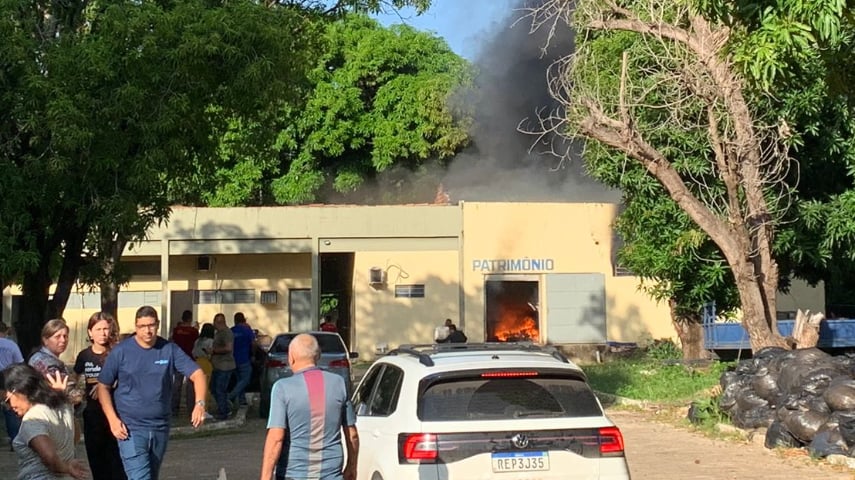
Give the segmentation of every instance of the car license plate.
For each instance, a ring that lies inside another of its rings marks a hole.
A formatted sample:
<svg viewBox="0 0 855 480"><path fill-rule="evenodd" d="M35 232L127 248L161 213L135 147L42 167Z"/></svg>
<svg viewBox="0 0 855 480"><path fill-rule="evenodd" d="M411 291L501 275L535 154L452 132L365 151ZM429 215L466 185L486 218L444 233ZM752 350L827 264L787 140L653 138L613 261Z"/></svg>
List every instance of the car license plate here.
<svg viewBox="0 0 855 480"><path fill-rule="evenodd" d="M549 470L549 458L547 452L532 451L530 452L498 452L492 453L492 468L494 473L509 472L517 472L542 471Z"/></svg>

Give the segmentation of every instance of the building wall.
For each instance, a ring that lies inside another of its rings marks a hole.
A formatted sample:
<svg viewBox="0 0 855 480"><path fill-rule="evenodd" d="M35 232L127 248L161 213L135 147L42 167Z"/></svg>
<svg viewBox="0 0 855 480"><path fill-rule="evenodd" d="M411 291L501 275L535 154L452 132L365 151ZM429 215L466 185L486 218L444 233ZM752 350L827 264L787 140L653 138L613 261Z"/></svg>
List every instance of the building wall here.
<svg viewBox="0 0 855 480"><path fill-rule="evenodd" d="M364 359L372 359L378 348L432 341L434 327L449 317L474 341L485 341L485 279L502 275L540 282L540 306L547 303L544 286L550 274L602 274L604 283L605 337L611 341L636 342L675 337L666 305L656 303L638 289L638 277L614 275L614 235L611 227L619 206L611 204L525 203L464 203L456 205L266 207L262 208L176 208L168 224L152 229L146 242L136 244L126 252L125 261L155 262L164 272L135 277L122 291L135 294L132 305L120 307L119 320L122 332L133 332L133 312L144 303L161 310L162 334L167 336L174 318L186 305L171 300L190 290L249 289L256 293L252 303L189 305L199 323L210 322L214 314L222 311L230 322L235 311L243 311L253 327L271 335L289 329L288 297L292 289L319 289L319 255L329 252L350 252L354 257L351 343ZM86 345L85 321L101 306L89 297L87 301L64 312L72 328L72 339L67 360ZM813 311L823 311L822 289L808 289L796 282L790 294L779 296L779 309L809 308ZM395 297L396 285L424 285L425 298ZM520 269L491 260L542 260L537 268ZM376 266L386 273L386 284L370 286L369 271ZM258 298L262 290L277 291L278 299L275 305L262 305ZM209 255L213 260L209 271L197 270L198 255ZM21 292L6 289L3 305L8 313L10 295ZM551 321L541 309L542 331Z"/></svg>
<svg viewBox="0 0 855 480"><path fill-rule="evenodd" d="M638 278L629 276L614 276L612 262L614 245L612 223L617 213L617 204L525 203L473 203L463 205L463 284L466 294L466 316L467 334L474 339L484 340L484 279L491 275L514 274L542 280L547 273L603 273L605 277L605 300L607 333L609 340L626 342L675 336L670 324L667 306L659 305L637 289ZM554 261L552 270L510 271L500 268L483 269L484 260L497 259L550 259ZM541 321L548 325L549 318L541 316ZM541 305L546 300L541 289Z"/></svg>
<svg viewBox="0 0 855 480"><path fill-rule="evenodd" d="M448 318L457 319L459 315L458 288L458 251L389 252L360 252L356 254L354 264L354 308L353 317L355 325L353 344L363 358L372 358L378 349L391 348L403 344L433 343L434 328ZM403 298L395 296L395 286L424 285L424 298ZM374 286L369 284L369 273L372 267L382 268L386 273L386 285Z"/></svg>

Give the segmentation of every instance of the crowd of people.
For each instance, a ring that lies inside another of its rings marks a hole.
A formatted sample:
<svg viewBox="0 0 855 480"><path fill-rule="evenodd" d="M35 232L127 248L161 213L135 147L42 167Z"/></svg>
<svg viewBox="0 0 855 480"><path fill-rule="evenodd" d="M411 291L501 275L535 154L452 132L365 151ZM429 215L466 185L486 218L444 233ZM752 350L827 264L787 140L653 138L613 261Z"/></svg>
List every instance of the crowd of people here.
<svg viewBox="0 0 855 480"><path fill-rule="evenodd" d="M180 411L182 396L194 428L213 417L207 412L209 380L218 418L227 418L246 402L245 391L250 380L256 335L241 312L235 313L231 329L222 313L199 328L186 310L167 340L159 336L160 322L156 309L144 305L135 314L133 334L120 341L118 322L106 311L91 315L86 326L90 345L78 353L71 369L61 359L69 344L69 327L61 318L46 322L41 331L42 346L26 360L15 342L6 337L9 329L0 321L0 365L5 423L11 446L18 459L17 480L73 479L156 480L167 449L171 418ZM301 333L291 342L288 355L293 375L274 383L266 440L261 461L261 480L304 478L310 473L334 480L355 480L359 443L355 417L343 378L316 367L321 352L315 336ZM88 462L75 457L75 444L79 442L81 429ZM336 325L327 318L325 330L330 331Z"/></svg>
<svg viewBox="0 0 855 480"><path fill-rule="evenodd" d="M178 415L183 399L193 427L213 418L226 419L246 402L245 391L250 381L256 333L249 327L244 313L236 312L230 329L222 313L199 328L190 311L185 311L167 340L159 336L160 326L157 310L145 305L136 311L133 334L120 341L118 322L107 312L97 312L90 317L86 328L90 345L78 353L72 369L61 359L69 344L69 327L63 319L48 320L41 330L41 346L26 359L17 344L8 337L9 328L0 321L0 367L2 382L4 421L11 448L18 456L18 480L29 480L83 478L121 480L156 479L168 444L171 417ZM88 463L74 458L74 448L82 432ZM209 378L217 415L208 414Z"/></svg>

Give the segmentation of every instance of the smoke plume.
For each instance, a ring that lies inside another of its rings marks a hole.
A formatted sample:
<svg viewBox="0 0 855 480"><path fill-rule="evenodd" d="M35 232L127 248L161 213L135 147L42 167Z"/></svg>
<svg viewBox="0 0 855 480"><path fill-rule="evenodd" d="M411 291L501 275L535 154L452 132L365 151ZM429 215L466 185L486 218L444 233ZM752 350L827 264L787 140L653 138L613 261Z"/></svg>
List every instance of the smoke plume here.
<svg viewBox="0 0 855 480"><path fill-rule="evenodd" d="M517 8L509 11L507 16L497 24L484 43L475 63L478 69L476 93L464 100L474 103L475 122L472 145L453 159L443 180L452 200L487 201L619 202L620 193L607 188L586 174L579 147L553 135L541 138L518 130L537 130L538 112L547 113L555 110L556 102L549 94L546 79L547 68L558 58L572 52L574 45L572 32L567 26L547 43L545 32L539 31L530 34L530 22L519 18L525 13ZM572 151L569 161L562 161L548 151ZM518 7L523 7L527 0L520 0Z"/></svg>

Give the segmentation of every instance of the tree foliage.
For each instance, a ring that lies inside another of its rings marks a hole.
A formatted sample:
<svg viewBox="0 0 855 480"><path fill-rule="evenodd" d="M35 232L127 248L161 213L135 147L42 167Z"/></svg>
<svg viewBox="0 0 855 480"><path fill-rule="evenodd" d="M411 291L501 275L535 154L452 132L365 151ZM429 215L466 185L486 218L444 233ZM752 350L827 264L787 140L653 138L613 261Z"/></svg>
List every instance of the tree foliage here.
<svg viewBox="0 0 855 480"><path fill-rule="evenodd" d="M733 277L753 348L782 343L775 327L775 300L780 266L777 258L782 250L821 257L822 251L797 239L795 229L779 238L782 225L791 223L798 172L788 160L786 146L810 151L807 136L793 136L793 117L824 124L822 120L796 103L797 97L775 89L777 83L793 81L812 67L812 86L838 72L829 61L851 44L843 2L790 2L758 7L756 2L668 2L643 0L627 2L576 2L575 9L561 1L543 2L530 10L534 28L555 28L564 20L577 29L577 52L552 66L553 93L565 109L545 123L547 127L591 141L585 158L594 173L624 190L628 204L619 224L630 239L622 257L663 282L658 295L679 293L687 308L698 299L693 288L677 290L680 285L710 286L710 279L720 279L722 257ZM687 252L689 256L670 261L674 268L669 271L656 251ZM833 101L814 104L816 108L841 107ZM794 267L796 262L784 261L785 270ZM693 270L701 274L694 277L682 275Z"/></svg>
<svg viewBox="0 0 855 480"><path fill-rule="evenodd" d="M297 204L319 201L411 201L416 198L412 190L420 175L429 175L428 165L446 160L467 144L469 118L466 111L456 107L450 99L471 80L471 67L436 36L401 25L385 28L366 16L351 14L327 26L321 48L306 78L305 103L298 108L288 104L271 121L279 127L277 138L267 148L253 152L232 148L249 137L258 125L234 125L222 138L218 170L210 184L200 188L202 202L210 205ZM381 181L387 195L372 194L373 181L392 171L398 173L397 182ZM439 180L433 178L427 191L432 195Z"/></svg>
<svg viewBox="0 0 855 480"><path fill-rule="evenodd" d="M0 162L4 171L4 193L9 200L0 209L4 250L0 251L3 278L19 281L25 291L18 331L25 349L38 342L38 331L47 316L59 316L82 270L96 280L98 268L85 269L87 262L116 261L126 242L142 237L149 226L168 217L168 186L195 171L205 171L204 160L217 146L212 133L235 118L252 118L287 98L289 80L302 74L315 42L314 25L303 12L266 8L251 1L239 1L220 4L191 0L166 3L119 1L94 4L61 4L2 0L0 8L0 116ZM57 287L48 305L49 286L56 281Z"/></svg>

